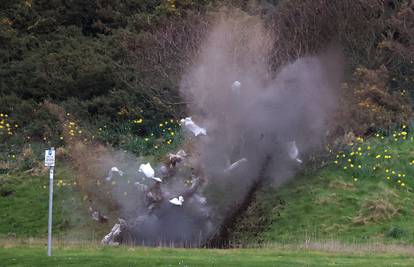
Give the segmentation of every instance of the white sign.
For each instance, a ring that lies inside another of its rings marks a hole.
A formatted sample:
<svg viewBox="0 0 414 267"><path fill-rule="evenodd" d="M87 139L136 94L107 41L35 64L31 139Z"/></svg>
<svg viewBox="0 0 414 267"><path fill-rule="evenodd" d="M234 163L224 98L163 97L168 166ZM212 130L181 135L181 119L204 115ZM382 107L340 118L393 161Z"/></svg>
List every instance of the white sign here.
<svg viewBox="0 0 414 267"><path fill-rule="evenodd" d="M46 150L45 153L45 166L50 167L56 166L55 165L55 150L53 149L49 149L51 150Z"/></svg>

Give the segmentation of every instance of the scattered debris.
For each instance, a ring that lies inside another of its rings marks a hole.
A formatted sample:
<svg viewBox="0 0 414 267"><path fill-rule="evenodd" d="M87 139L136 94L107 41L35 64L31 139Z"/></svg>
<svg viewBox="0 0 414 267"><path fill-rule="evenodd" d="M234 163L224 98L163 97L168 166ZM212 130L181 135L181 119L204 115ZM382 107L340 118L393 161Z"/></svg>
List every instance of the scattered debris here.
<svg viewBox="0 0 414 267"><path fill-rule="evenodd" d="M170 153L168 156L169 160L169 167L172 168L176 166L176 164L181 162L187 155L185 151L184 150L180 150L175 154Z"/></svg>
<svg viewBox="0 0 414 267"><path fill-rule="evenodd" d="M302 163L302 160L298 157L299 155L299 151L295 141L292 141L287 143L288 147L288 153L290 158L297 161L298 163Z"/></svg>
<svg viewBox="0 0 414 267"><path fill-rule="evenodd" d="M179 196L177 199L177 197L170 200L168 201L172 204L178 206L182 206L182 205L184 201L184 200L183 196Z"/></svg>
<svg viewBox="0 0 414 267"><path fill-rule="evenodd" d="M114 225L110 232L102 239L101 244L106 245L119 245L119 239L121 232L121 223L125 222L123 221L125 220L119 219L119 223Z"/></svg>
<svg viewBox="0 0 414 267"><path fill-rule="evenodd" d="M231 86L231 88L234 93L238 93L240 90L241 86L241 82L240 82L236 80Z"/></svg>
<svg viewBox="0 0 414 267"><path fill-rule="evenodd" d="M207 132L205 128L202 128L197 125L193 122L191 117L188 117L184 119L181 119L181 123L196 136L197 136L201 134L203 135L207 135Z"/></svg>
<svg viewBox="0 0 414 267"><path fill-rule="evenodd" d="M142 191L144 191L148 190L148 187L145 185L138 182L135 182L134 184L136 188Z"/></svg>
<svg viewBox="0 0 414 267"><path fill-rule="evenodd" d="M161 189L161 183L155 183L148 191L146 195L147 207L148 211L150 212L157 208L159 208L164 200L164 196Z"/></svg>
<svg viewBox="0 0 414 267"><path fill-rule="evenodd" d="M162 182L162 179L155 177L155 172L153 168L151 167L150 163L146 163L148 164L141 164L139 168L139 172L145 173L143 174L148 178L152 179L158 182Z"/></svg>
<svg viewBox="0 0 414 267"><path fill-rule="evenodd" d="M114 166L114 168L113 166L109 172L108 171L108 175L105 179L108 181L111 181L113 177L114 172L115 173L117 173L121 176L123 176L123 172L118 169L118 168Z"/></svg>
<svg viewBox="0 0 414 267"><path fill-rule="evenodd" d="M243 158L233 163L224 170L225 172L229 172L237 168L243 163L247 162L247 159L245 158Z"/></svg>
<svg viewBox="0 0 414 267"><path fill-rule="evenodd" d="M108 221L108 217L104 215L103 216L100 212L96 211L93 211L91 215L93 220L94 220L100 223L107 223Z"/></svg>

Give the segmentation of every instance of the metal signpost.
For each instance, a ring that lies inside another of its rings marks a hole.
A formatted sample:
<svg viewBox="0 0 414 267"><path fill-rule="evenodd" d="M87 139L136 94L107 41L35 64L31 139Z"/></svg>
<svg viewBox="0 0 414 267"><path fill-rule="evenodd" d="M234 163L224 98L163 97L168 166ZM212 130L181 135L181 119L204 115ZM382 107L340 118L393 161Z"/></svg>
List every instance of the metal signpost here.
<svg viewBox="0 0 414 267"><path fill-rule="evenodd" d="M45 166L49 167L49 205L48 226L48 256L52 256L52 221L53 199L53 180L55 161L55 151L53 147L50 149L45 151Z"/></svg>

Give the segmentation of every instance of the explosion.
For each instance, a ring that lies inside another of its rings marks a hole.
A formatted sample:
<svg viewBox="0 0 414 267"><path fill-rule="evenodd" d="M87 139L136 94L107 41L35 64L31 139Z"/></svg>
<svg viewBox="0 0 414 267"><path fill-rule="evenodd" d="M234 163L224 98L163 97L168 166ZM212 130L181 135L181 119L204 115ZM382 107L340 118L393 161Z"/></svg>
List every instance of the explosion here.
<svg viewBox="0 0 414 267"><path fill-rule="evenodd" d="M181 86L182 97L189 101L188 110L190 116L182 120L181 124L188 134L187 141L192 148L168 155L166 161L155 166L122 152L111 160L101 160L99 169L111 169L104 183L112 185L111 195L119 205L119 221L101 242L105 244L123 243L154 246L163 245L186 246L204 246L219 239L228 222L248 199L251 192L264 184L279 185L294 175L306 158L307 154L320 148L327 134L327 127L330 116L335 110L338 91L342 73L340 56L332 50L316 55L298 59L281 67L276 73L272 72L268 62L274 38L264 26L261 19L238 12L227 12L217 18L201 46L193 64L183 76ZM99 204L96 200L93 204L98 208ZM117 167L110 165L117 161Z"/></svg>

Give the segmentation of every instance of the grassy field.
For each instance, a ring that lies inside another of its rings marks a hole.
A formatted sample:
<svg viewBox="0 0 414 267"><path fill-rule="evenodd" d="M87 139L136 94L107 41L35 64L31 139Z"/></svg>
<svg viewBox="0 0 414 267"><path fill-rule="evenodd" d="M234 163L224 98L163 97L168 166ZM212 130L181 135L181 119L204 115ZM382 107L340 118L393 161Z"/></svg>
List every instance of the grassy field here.
<svg viewBox="0 0 414 267"><path fill-rule="evenodd" d="M47 233L48 200L49 196L48 173L33 176L22 173L22 174L5 175L0 175L0 238L15 237L29 238L32 237L45 237ZM83 203L81 192L77 188L74 175L71 169L63 166L58 166L54 182L53 230L55 234L61 237L70 236L73 240L78 238L87 240L101 237L107 229L102 229L101 225L91 220L87 207L87 203Z"/></svg>
<svg viewBox="0 0 414 267"><path fill-rule="evenodd" d="M414 266L414 258L412 254L400 253L389 254L376 252L343 253L336 253L297 248L291 249L280 247L253 249L238 249L222 250L198 249L137 248L119 247L115 248L111 247L68 247L55 249L52 258L47 258L45 247L36 246L24 247L6 247L0 248L0 266L281 266L355 266Z"/></svg>
<svg viewBox="0 0 414 267"><path fill-rule="evenodd" d="M283 242L294 243L309 240L315 241L324 240L336 240L348 243L360 243L373 242L414 244L414 197L413 193L414 183L414 143L412 135L403 129L384 136L378 134L366 141L358 138L345 149L339 153L327 150L331 155L331 160L327 162L325 167L315 171L305 171L285 185L280 188L268 188L258 193L254 203L250 206L245 215L238 223L232 237L232 242L244 244L262 242Z"/></svg>

